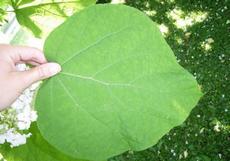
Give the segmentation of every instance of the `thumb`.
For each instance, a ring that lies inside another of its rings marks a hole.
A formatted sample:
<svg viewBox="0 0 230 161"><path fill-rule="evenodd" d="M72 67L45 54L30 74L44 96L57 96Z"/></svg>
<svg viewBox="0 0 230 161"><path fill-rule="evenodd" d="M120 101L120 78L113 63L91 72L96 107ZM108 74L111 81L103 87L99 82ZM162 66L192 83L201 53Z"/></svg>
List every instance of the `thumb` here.
<svg viewBox="0 0 230 161"><path fill-rule="evenodd" d="M38 81L51 77L55 75L61 71L61 66L59 64L55 63L46 63L33 68L27 71L21 72L21 76L23 81L24 86L26 87Z"/></svg>

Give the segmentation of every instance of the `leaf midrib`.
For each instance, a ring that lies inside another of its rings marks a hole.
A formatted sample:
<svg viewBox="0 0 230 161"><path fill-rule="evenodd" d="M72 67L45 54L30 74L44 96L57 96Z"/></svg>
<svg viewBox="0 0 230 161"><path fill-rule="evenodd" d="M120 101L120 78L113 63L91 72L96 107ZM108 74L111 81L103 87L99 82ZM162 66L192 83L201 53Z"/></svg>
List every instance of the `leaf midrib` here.
<svg viewBox="0 0 230 161"><path fill-rule="evenodd" d="M62 72L60 72L60 74L65 75L71 77L77 78L90 81L101 84L107 87L108 90L112 90L108 87L115 87L117 86L122 87L131 88L135 89L140 90L148 91L152 93L152 92L156 92L156 91L145 88L138 86L136 86L130 83L134 83L134 81L130 81L130 82L126 84L124 83L115 83L107 82L100 80L96 79L93 77L84 76L77 74ZM176 111L179 111L177 112L184 114L182 115L189 113L182 108L175 107L173 106ZM172 93L170 92L162 91L158 91L158 93L164 94L168 93ZM142 75L142 77L147 76L149 75ZM138 79L141 77L137 77ZM58 80L60 80L59 77ZM135 81L137 80L135 79L134 79ZM73 100L75 99L73 98L72 98Z"/></svg>

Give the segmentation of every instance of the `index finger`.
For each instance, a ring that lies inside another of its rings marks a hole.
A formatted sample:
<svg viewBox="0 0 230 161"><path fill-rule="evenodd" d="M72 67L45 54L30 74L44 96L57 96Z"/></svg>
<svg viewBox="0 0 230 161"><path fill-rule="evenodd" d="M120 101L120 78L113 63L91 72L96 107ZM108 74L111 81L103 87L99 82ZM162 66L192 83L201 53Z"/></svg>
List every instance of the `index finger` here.
<svg viewBox="0 0 230 161"><path fill-rule="evenodd" d="M42 51L36 48L23 46L4 45L3 45L1 45L1 49L9 56L10 56L11 60L15 63L28 62L33 62L41 64L46 63L47 61Z"/></svg>

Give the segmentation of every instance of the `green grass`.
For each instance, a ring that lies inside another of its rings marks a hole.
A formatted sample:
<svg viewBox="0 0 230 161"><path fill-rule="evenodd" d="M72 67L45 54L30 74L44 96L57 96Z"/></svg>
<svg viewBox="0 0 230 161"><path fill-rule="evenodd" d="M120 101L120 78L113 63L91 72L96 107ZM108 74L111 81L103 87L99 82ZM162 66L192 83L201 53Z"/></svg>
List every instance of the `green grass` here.
<svg viewBox="0 0 230 161"><path fill-rule="evenodd" d="M200 161L230 161L230 96L230 35L230 0L140 0L127 0L126 5L135 7L143 11L150 10L156 11L155 15L149 16L153 21L167 26L169 30L166 39L177 57L180 64L195 76L202 89L204 95L185 122L180 126L173 129L166 135L154 146L146 150L139 152L128 152L122 155L110 159L110 161L173 161L177 160ZM206 12L207 16L205 20L194 24L188 27L186 31L176 27L173 20L167 16L167 13L176 7L183 11L184 16L188 15L192 12ZM201 44L211 37L215 41L211 44L211 49L207 51L203 49ZM100 3L109 2L108 0L98 2ZM180 39L179 44L177 39ZM215 126L218 129L214 130ZM187 156L185 156L187 151Z"/></svg>

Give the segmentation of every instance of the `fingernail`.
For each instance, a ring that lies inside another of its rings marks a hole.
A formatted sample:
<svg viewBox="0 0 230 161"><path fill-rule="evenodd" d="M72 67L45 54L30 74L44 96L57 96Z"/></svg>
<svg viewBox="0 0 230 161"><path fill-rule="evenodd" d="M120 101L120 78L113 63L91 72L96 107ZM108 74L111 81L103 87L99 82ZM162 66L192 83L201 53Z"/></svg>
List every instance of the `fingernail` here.
<svg viewBox="0 0 230 161"><path fill-rule="evenodd" d="M59 64L55 63L50 63L49 68L50 73L51 75L55 75L61 71L61 66Z"/></svg>

